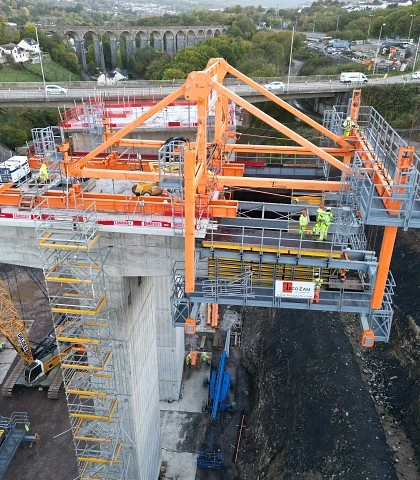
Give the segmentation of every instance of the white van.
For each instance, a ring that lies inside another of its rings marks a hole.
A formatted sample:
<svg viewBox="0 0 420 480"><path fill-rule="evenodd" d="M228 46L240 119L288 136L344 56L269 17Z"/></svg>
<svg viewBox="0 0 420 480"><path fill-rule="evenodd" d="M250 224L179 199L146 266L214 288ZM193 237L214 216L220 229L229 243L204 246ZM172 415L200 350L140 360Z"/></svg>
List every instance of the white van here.
<svg viewBox="0 0 420 480"><path fill-rule="evenodd" d="M31 171L29 165L28 160L26 156L14 156L3 162L0 165L0 183L7 183L11 181L16 185L21 181L23 181L31 177Z"/></svg>
<svg viewBox="0 0 420 480"><path fill-rule="evenodd" d="M367 76L360 72L342 72L340 75L340 82L345 83L367 83L368 81Z"/></svg>

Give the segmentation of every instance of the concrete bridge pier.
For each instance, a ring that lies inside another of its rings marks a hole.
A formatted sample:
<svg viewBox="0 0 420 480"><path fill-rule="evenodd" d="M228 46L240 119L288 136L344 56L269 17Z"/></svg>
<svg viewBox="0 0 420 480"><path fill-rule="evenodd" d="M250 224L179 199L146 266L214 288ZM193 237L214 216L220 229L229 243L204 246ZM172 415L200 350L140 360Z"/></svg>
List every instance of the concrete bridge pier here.
<svg viewBox="0 0 420 480"><path fill-rule="evenodd" d="M185 48L186 48L187 44L186 43L186 37L183 35L178 35L176 39L176 50L177 52Z"/></svg>
<svg viewBox="0 0 420 480"><path fill-rule="evenodd" d="M111 61L111 68L114 69L117 67L118 63L118 54L119 42L115 39L111 39L110 41Z"/></svg>
<svg viewBox="0 0 420 480"><path fill-rule="evenodd" d="M164 51L162 38L160 37L154 37L154 45L153 45L155 50L159 52L163 52Z"/></svg>
<svg viewBox="0 0 420 480"><path fill-rule="evenodd" d="M171 56L175 54L175 40L173 36L166 36L166 52Z"/></svg>
<svg viewBox="0 0 420 480"><path fill-rule="evenodd" d="M87 71L87 65L85 52L84 47L84 40L82 40L76 39L75 42L76 54L82 67L82 71Z"/></svg>
<svg viewBox="0 0 420 480"><path fill-rule="evenodd" d="M127 37L126 44L127 61L130 57L135 55L136 49L136 43L135 39L131 38L132 37Z"/></svg>
<svg viewBox="0 0 420 480"><path fill-rule="evenodd" d="M180 391L184 352L184 338L182 329L172 327L170 305L171 278L167 276L154 277L106 277L107 304L111 305L115 316L113 336L115 343L113 354L119 400L119 410L124 430L135 445L131 450L131 473L128 478L147 480L157 478L161 460L161 446L159 400L178 400Z"/></svg>
<svg viewBox="0 0 420 480"><path fill-rule="evenodd" d="M95 64L100 68L102 72L106 71L105 67L105 63L103 50L103 46L101 41L95 40L94 43L94 48Z"/></svg>

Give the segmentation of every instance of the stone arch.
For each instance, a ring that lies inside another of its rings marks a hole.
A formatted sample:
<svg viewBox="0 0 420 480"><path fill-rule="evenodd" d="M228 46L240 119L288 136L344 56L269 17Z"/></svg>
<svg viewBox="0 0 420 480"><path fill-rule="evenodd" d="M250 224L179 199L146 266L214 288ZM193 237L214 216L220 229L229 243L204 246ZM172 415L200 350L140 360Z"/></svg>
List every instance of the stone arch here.
<svg viewBox="0 0 420 480"><path fill-rule="evenodd" d="M163 51L163 41L161 33L157 30L153 30L150 34L150 44L155 50L160 52Z"/></svg>
<svg viewBox="0 0 420 480"><path fill-rule="evenodd" d="M164 32L163 37L163 50L167 52L171 56L175 54L176 52L176 47L175 36L173 32L169 30Z"/></svg>
<svg viewBox="0 0 420 480"><path fill-rule="evenodd" d="M103 49L102 38L102 32L99 32L92 29L88 29L83 33L84 43L84 48L86 53L90 46L93 45L94 53L94 62L97 68L103 72L105 71L105 62Z"/></svg>
<svg viewBox="0 0 420 480"><path fill-rule="evenodd" d="M118 48L118 54L121 58L122 66L127 69L129 64L130 57L135 56L135 43L132 35L129 31L125 30L120 32L118 38L117 42Z"/></svg>
<svg viewBox="0 0 420 480"><path fill-rule="evenodd" d="M118 35L113 31L107 29L103 32L101 37L102 43L102 52L103 50L105 69L108 70L113 70L117 66L118 50Z"/></svg>
<svg viewBox="0 0 420 480"><path fill-rule="evenodd" d="M189 30L187 31L186 46L193 46L197 44L197 38L195 33L193 30Z"/></svg>
<svg viewBox="0 0 420 480"><path fill-rule="evenodd" d="M204 30L200 29L196 32L197 43L201 43L205 40L206 36Z"/></svg>
<svg viewBox="0 0 420 480"><path fill-rule="evenodd" d="M142 49L146 48L150 46L150 39L148 34L144 31L141 30L136 33L134 41L136 50L137 49Z"/></svg>
<svg viewBox="0 0 420 480"><path fill-rule="evenodd" d="M180 30L176 32L175 37L175 42L176 52L178 52L187 46L186 41L186 36L184 31Z"/></svg>
<svg viewBox="0 0 420 480"><path fill-rule="evenodd" d="M214 37L217 37L221 35L221 33L220 29L217 29L217 27L214 31Z"/></svg>
<svg viewBox="0 0 420 480"><path fill-rule="evenodd" d="M206 38L212 38L214 35L213 30L209 29L206 32Z"/></svg>

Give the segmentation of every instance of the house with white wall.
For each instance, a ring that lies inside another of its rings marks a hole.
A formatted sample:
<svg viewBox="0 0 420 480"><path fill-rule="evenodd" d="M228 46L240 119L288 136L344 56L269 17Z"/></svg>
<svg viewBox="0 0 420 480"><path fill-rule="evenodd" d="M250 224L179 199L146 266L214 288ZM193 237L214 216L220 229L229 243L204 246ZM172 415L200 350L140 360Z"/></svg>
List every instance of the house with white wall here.
<svg viewBox="0 0 420 480"><path fill-rule="evenodd" d="M13 43L8 44L0 45L0 62L5 64L7 55L11 55L16 63L24 62L29 60L29 52L19 47Z"/></svg>
<svg viewBox="0 0 420 480"><path fill-rule="evenodd" d="M31 54L36 54L38 55L40 50L38 42L31 38L25 38L20 41L17 45L17 47L21 48L26 51L27 51Z"/></svg>

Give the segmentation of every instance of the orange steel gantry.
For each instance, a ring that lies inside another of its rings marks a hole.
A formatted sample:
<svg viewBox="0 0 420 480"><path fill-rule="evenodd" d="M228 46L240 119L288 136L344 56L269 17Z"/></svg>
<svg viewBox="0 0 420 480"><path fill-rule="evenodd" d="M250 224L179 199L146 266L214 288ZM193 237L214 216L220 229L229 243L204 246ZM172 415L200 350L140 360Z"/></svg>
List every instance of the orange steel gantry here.
<svg viewBox="0 0 420 480"><path fill-rule="evenodd" d="M224 59L216 58L210 60L204 70L190 73L185 83L132 122L114 134L111 130L108 119L104 120L104 142L83 157L72 156L67 143L59 147L63 155L61 166L63 176L69 178L86 178L159 182L159 172L153 171L143 161L143 169L123 158L116 150L120 147L140 151L144 148L159 150L164 142L127 138L130 133L178 98L183 98L197 105L197 129L195 139L187 142L183 163L182 181L183 185L182 208L185 221L185 293L194 292L195 284L196 217L205 204L209 217L222 218L236 217L239 202L215 196L215 192L231 187L252 188L315 192L341 192L348 188L348 178L355 173L350 164L357 153L375 185L375 189L389 215L399 215L400 202L395 195L395 184L404 184L404 172L413 167L414 149L401 149L398 167L400 181L396 180L395 172L390 173L362 133L355 131L351 137L344 137L323 126L247 77L227 63ZM277 155L311 156L320 159L341 172L341 180L308 180L288 178L266 178L244 177L244 164L229 161L229 155L243 153L269 153ZM138 199L124 195L82 192L80 185L75 184L66 192L50 190L39 197L38 202L48 199L48 204L51 208L76 209L93 202L97 211L124 213L136 211ZM233 102L264 122L282 136L293 141L296 146L281 146L251 145L228 142L233 137L228 125L228 102ZM227 74L236 78L299 119L329 141L331 146L321 148L271 117L222 84ZM380 309L382 301L397 230L397 226L388 224L385 228L371 305L371 309ZM19 192L9 184L0 187L0 205L19 206ZM167 200L163 197L148 197L144 207L155 214L164 215L167 210ZM356 122L360 105L360 90L355 90L349 112ZM208 116L210 108L214 109L213 134L210 139ZM40 158L32 158L30 167L39 168Z"/></svg>

